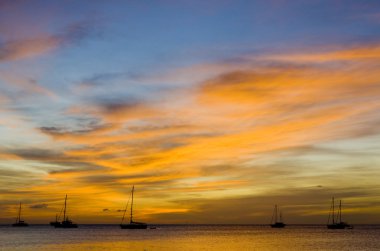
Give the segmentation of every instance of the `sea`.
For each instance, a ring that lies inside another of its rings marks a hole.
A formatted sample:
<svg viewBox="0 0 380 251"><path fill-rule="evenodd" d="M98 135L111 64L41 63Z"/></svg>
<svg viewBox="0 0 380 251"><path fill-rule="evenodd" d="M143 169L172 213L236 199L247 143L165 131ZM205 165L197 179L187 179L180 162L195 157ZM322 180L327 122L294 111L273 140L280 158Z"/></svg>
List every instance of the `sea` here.
<svg viewBox="0 0 380 251"><path fill-rule="evenodd" d="M325 225L290 225L282 229L273 229L266 225L155 225L153 229L137 230L120 229L118 225L79 225L79 229L59 229L46 225L33 225L23 228L0 225L0 251L26 250L24 251L67 250L79 251L84 250L98 251L131 250L179 250L183 251L192 250L216 250L220 251L269 250L380 250L380 225L355 225L354 229L334 230L327 229Z"/></svg>

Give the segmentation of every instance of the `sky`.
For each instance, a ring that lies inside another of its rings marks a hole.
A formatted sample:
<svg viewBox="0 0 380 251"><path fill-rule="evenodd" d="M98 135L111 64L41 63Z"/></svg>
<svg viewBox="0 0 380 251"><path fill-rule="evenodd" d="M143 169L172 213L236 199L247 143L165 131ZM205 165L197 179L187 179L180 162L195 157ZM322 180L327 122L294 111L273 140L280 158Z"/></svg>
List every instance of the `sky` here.
<svg viewBox="0 0 380 251"><path fill-rule="evenodd" d="M23 203L23 218L30 223L48 223L61 211L64 197L68 193L68 214L77 223L119 223L130 195L131 187L135 186L135 220L151 223L232 223L269 224L274 204L280 205L287 223L326 223L332 196L343 200L343 218L351 223L380 223L380 1L321 0L301 1L272 0L254 1L170 1L65 0L55 1L1 0L0 5L0 223L8 224L14 222L19 202Z"/></svg>

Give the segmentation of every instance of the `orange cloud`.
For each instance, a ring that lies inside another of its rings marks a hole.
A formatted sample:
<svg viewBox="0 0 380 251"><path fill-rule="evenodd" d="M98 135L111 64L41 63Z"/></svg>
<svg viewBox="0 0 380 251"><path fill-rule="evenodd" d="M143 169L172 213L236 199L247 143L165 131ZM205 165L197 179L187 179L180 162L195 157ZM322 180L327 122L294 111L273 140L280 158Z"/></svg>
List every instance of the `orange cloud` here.
<svg viewBox="0 0 380 251"><path fill-rule="evenodd" d="M30 58L44 54L58 47L60 43L60 39L57 37L49 37L48 37L16 41L7 43L0 48L0 61L11 61Z"/></svg>
<svg viewBox="0 0 380 251"><path fill-rule="evenodd" d="M73 115L88 114L100 120L99 125L82 130L53 127L40 127L38 132L50 136L55 143L65 143L64 154L54 162L56 169L45 174L43 183L31 186L30 190L46 199L64 190L73 195L72 204L79 215L85 216L90 204L93 217L104 208L122 209L131 184L138 185L141 207L141 216L154 220L158 220L150 208L159 208L160 214L179 213L200 216L193 211L213 213L198 205L192 206L177 202L189 200L235 199L254 194L258 196L271 195L290 187L300 189L312 184L331 187L335 189L351 185L344 178L352 181L352 173L346 172L352 164L347 158L337 164L333 160L307 155L307 165L299 160L301 154L296 149L308 146L315 155L313 146L344 139L349 140L363 136L378 134L380 84L380 75L377 70L380 60L379 46L365 46L358 48L308 53L286 53L279 55L263 55L236 63L193 67L193 76L201 68L201 76L209 76L191 87L185 87L179 91L167 93L166 101L161 104L113 102L85 107L74 106L66 113ZM372 184L376 175L360 179ZM79 169L82 163L92 164L89 168ZM180 70L180 74L192 71L188 68ZM321 207L313 211L321 216ZM302 198L311 194L297 194ZM222 210L218 203L214 210ZM354 199L358 194L348 194ZM58 163L66 158L66 163ZM175 70L170 76L175 76ZM59 202L54 207L59 208Z"/></svg>

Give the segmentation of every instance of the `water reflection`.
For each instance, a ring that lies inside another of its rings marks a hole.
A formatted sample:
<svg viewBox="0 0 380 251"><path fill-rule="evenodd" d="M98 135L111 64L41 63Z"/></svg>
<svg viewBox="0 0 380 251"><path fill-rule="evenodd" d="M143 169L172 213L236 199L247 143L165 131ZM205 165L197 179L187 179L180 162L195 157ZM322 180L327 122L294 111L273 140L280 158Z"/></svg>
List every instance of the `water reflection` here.
<svg viewBox="0 0 380 251"><path fill-rule="evenodd" d="M96 250L214 250L330 250L334 249L341 250L380 250L380 244L377 240L380 230L380 226L359 226L352 230L343 230L339 231L329 230L322 226L290 226L284 229L272 229L266 226L198 226L193 225L181 226L160 226L156 229L140 230L123 230L113 225L95 225L91 226L84 226L78 229L52 229L47 226L32 226L27 229L16 229L8 227L0 227L0 242L2 246L1 250Z"/></svg>

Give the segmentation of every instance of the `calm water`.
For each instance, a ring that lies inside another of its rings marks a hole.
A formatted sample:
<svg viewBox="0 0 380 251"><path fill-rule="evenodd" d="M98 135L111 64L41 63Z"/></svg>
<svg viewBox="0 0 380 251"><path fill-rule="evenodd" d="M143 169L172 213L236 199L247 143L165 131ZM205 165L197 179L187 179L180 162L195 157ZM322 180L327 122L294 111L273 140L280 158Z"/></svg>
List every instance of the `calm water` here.
<svg viewBox="0 0 380 251"><path fill-rule="evenodd" d="M351 230L329 230L322 226L290 226L284 229L272 229L266 226L210 225L159 225L157 229L137 230L122 230L116 225L82 225L77 229L55 229L49 226L36 226L25 228L14 228L7 226L0 226L0 250L89 250L209 250L237 250L241 251L246 250L380 250L380 225L364 226L357 226Z"/></svg>

